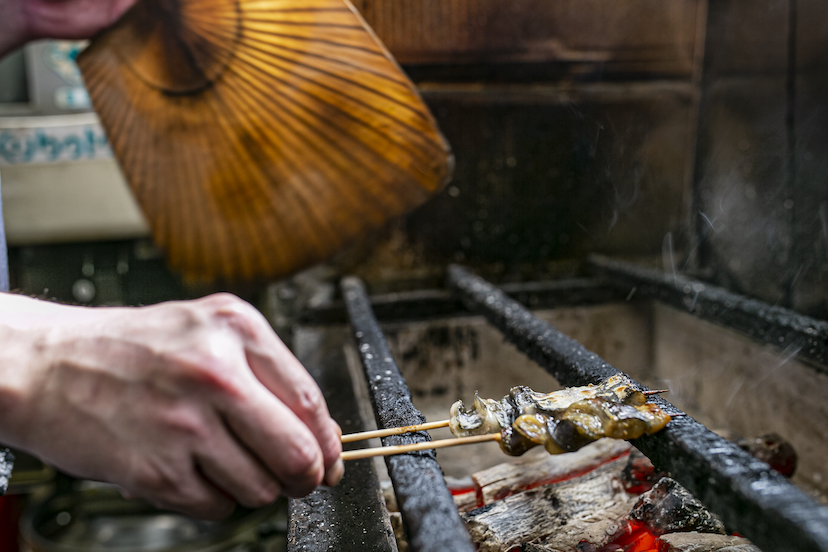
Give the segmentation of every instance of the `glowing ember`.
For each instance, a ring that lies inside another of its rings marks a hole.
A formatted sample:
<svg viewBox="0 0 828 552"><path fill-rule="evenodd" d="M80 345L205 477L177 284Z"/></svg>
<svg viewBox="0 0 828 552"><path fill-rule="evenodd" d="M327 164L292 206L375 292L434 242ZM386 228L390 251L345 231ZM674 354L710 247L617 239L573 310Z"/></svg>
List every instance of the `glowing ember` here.
<svg viewBox="0 0 828 552"><path fill-rule="evenodd" d="M630 458L628 463L624 470L624 476L622 480L626 491L632 494L641 494L650 490L666 474L656 471L650 460L636 449L633 449L630 454Z"/></svg>
<svg viewBox="0 0 828 552"><path fill-rule="evenodd" d="M616 534L610 543L599 549L595 552L658 552L657 536L643 523L635 521L628 521Z"/></svg>

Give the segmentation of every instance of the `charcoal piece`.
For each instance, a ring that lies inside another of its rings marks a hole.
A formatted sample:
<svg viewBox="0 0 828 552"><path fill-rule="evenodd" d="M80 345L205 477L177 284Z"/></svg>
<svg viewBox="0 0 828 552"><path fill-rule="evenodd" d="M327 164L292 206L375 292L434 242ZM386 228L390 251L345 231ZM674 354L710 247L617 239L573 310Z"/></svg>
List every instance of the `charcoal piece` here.
<svg viewBox="0 0 828 552"><path fill-rule="evenodd" d="M658 539L660 552L762 552L759 548L754 545L747 539L741 537L693 532L665 534Z"/></svg>
<svg viewBox="0 0 828 552"><path fill-rule="evenodd" d="M763 552L747 539L741 537L693 532L687 533L675 533L664 535L658 539L658 552ZM520 549L521 552L561 552L559 546L547 544L532 544L524 544ZM581 543L574 549L578 552L600 552L610 547L601 547L586 543Z"/></svg>
<svg viewBox="0 0 828 552"><path fill-rule="evenodd" d="M720 518L707 510L704 506L675 480L664 477L651 490L641 496L630 513L631 518L646 524L655 535L662 535L666 533L696 531L702 533L710 533L725 534L724 526Z"/></svg>
<svg viewBox="0 0 828 552"><path fill-rule="evenodd" d="M775 470L784 476L789 478L793 476L797 465L797 455L792 445L782 437L775 433L769 433L750 439L743 438L735 441L738 446L752 455L756 458L768 464Z"/></svg>
<svg viewBox="0 0 828 552"><path fill-rule="evenodd" d="M635 440L635 446L651 458L656 466L672 474L715 511L722 515L729 527L748 536L761 547L779 552L828 551L828 508L732 443L717 435L661 398L649 399L674 418L666 430ZM527 308L506 296L500 289L458 265L448 267L448 284L469 308L483 315L523 352L542 366L562 385L573 386L595 383L619 372L612 365L531 313ZM603 258L593 257L588 260L589 268L597 274L611 276L613 285L628 291L634 287L641 293L669 302L678 296L678 304L689 298L695 301L692 288L701 283ZM707 295L709 310L718 323L733 322L746 315L754 322L758 321L757 313L771 312L772 326L782 324L804 334L813 333L816 321L804 319L790 312L742 297L717 290ZM828 324L820 322L816 325L828 329ZM780 336L779 332L771 331L767 335ZM789 336L782 341L790 347ZM729 313L728 321L721 317Z"/></svg>
<svg viewBox="0 0 828 552"><path fill-rule="evenodd" d="M470 512L461 515L473 540L479 547L479 552L506 552L527 543L546 544L549 551L572 551L582 541L595 543L599 546L606 544L624 521L635 500L628 495L617 482L626 459L619 459L596 469L578 478L525 491Z"/></svg>
<svg viewBox="0 0 828 552"><path fill-rule="evenodd" d="M626 441L604 439L591 444L576 452L559 455L551 455L539 449L531 451L524 456L475 473L472 478L484 504L489 504L513 494L532 488L574 478L624 455L632 448Z"/></svg>
<svg viewBox="0 0 828 552"><path fill-rule="evenodd" d="M651 490L654 485L661 479L667 475L663 472L655 470L653 463L642 453L633 447L630 451L628 462L623 472L622 481L627 491L631 493L639 494Z"/></svg>
<svg viewBox="0 0 828 552"><path fill-rule="evenodd" d="M460 494L451 495L459 512L467 512L476 509L478 506L478 502L476 494L474 491L471 491Z"/></svg>

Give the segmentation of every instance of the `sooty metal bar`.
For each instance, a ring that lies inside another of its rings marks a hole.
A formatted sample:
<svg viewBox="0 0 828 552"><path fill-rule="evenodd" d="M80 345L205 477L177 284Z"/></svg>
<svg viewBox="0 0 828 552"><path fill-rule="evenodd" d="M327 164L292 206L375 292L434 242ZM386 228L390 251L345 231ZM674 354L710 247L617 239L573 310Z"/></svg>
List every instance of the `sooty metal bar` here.
<svg viewBox="0 0 828 552"><path fill-rule="evenodd" d="M784 308L775 306L728 291L724 289L676 274L670 274L599 256L591 256L587 262L587 267L598 276L602 276L606 282L633 296L655 299L714 323L733 329L757 341L790 351L795 351L798 358L805 360L822 372L828 374L828 322L814 319Z"/></svg>
<svg viewBox="0 0 828 552"><path fill-rule="evenodd" d="M460 552L473 552L474 548L458 514L456 506L446 485L434 450L385 457L411 548L416 552L426 552L450 550ZM406 426L425 422L424 415L411 403L411 393L392 357L381 329L374 315L363 284L358 278L345 278L342 284L343 294L365 373L378 428ZM430 441L430 436L424 432L382 438L384 446ZM369 458L358 462L372 462Z"/></svg>
<svg viewBox="0 0 828 552"><path fill-rule="evenodd" d="M374 464L370 462L350 462L342 479L336 487L329 488L320 486L308 496L289 500L289 522L287 538L287 552L321 552L358 550L362 552L396 552L397 548ZM297 356L323 391L331 415L347 433L364 430L358 399L355 395L349 370L342 369L347 362L344 349L348 336L339 328L310 329L297 328L294 337L294 349Z"/></svg>
<svg viewBox="0 0 828 552"><path fill-rule="evenodd" d="M755 459L732 443L718 436L688 416L674 417L665 429L655 434L634 440L633 444L651 459L656 468L667 472L713 511L717 513L731 529L745 535L764 550L794 552L805 550L828 552L828 508L820 505L764 463ZM449 268L448 285L459 295L469 309L481 313L524 353L537 362L566 387L595 383L619 371L615 368L531 313L524 306L509 298L495 286L456 265ZM683 414L675 406L660 398L653 398L654 402L670 415Z"/></svg>
<svg viewBox="0 0 828 552"><path fill-rule="evenodd" d="M579 306L599 304L624 300L626 293L613 286L609 286L598 279L570 278L571 279L526 283L514 283L502 285L501 289L509 296L533 308L544 309L562 306ZM383 322L391 321L430 320L435 318L455 316L468 313L460 301L444 289L408 291L371 296L372 310L377 319ZM344 306L341 302L335 302L329 305L308 309L301 313L298 320L299 324L312 325L344 324L348 321Z"/></svg>

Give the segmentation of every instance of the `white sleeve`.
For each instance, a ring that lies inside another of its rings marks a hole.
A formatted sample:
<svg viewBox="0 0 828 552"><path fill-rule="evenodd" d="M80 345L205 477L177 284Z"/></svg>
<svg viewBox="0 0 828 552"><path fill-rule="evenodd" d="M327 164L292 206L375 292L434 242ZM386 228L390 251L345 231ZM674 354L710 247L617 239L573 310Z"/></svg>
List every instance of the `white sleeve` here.
<svg viewBox="0 0 828 552"><path fill-rule="evenodd" d="M0 292L4 292L9 290L9 283L8 260L3 219L2 193L0 188Z"/></svg>

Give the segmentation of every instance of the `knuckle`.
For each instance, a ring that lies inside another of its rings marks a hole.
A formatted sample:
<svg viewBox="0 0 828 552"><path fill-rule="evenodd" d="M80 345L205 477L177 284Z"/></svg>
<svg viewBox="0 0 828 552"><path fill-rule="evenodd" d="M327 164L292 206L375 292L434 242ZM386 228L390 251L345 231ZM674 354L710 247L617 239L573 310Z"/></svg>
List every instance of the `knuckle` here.
<svg viewBox="0 0 828 552"><path fill-rule="evenodd" d="M325 459L330 459L331 463L335 461L339 458L342 451L342 446L341 437L332 432L327 441L324 452Z"/></svg>
<svg viewBox="0 0 828 552"><path fill-rule="evenodd" d="M169 362L169 368L165 376L175 382L180 390L186 390L188 395L194 397L195 390L200 389L223 395L236 396L240 382L240 370L231 362L217 354L214 348L205 347L201 348L195 348L187 353L186 357L177 357Z"/></svg>
<svg viewBox="0 0 828 552"><path fill-rule="evenodd" d="M249 303L230 293L223 292L208 296L205 300L214 314L226 317L247 317L253 312L257 312Z"/></svg>
<svg viewBox="0 0 828 552"><path fill-rule="evenodd" d="M296 403L295 408L296 412L300 417L311 416L319 416L327 413L327 405L318 387L314 384L311 384L302 386L296 390Z"/></svg>
<svg viewBox="0 0 828 552"><path fill-rule="evenodd" d="M253 306L233 294L221 292L185 304L194 311L194 315L205 325L215 327L220 323L224 323L235 329L241 330L246 328L246 323L260 313Z"/></svg>
<svg viewBox="0 0 828 552"><path fill-rule="evenodd" d="M268 325L263 315L254 307L249 303L231 294L224 293L215 295L215 300L212 305L214 317L219 320L243 336L250 338L255 337L264 325Z"/></svg>
<svg viewBox="0 0 828 552"><path fill-rule="evenodd" d="M194 384L216 393L221 396L236 396L239 392L238 388L240 383L239 378L239 372L228 367L225 363L218 361L205 360L191 367L188 377Z"/></svg>
<svg viewBox="0 0 828 552"><path fill-rule="evenodd" d="M245 302L235 295L228 292L219 292L208 295L201 300L210 305L214 308L219 309L226 307L231 307L237 304L244 304Z"/></svg>
<svg viewBox="0 0 828 552"><path fill-rule="evenodd" d="M190 331L205 324L205 318L198 308L195 308L195 304L191 302L175 302L165 304L166 309L165 315L169 320L180 328L185 331Z"/></svg>
<svg viewBox="0 0 828 552"><path fill-rule="evenodd" d="M182 483L183 479L175 474L170 469L166 469L156 466L146 466L134 475L134 488L130 489L152 501L165 501L170 499L168 497L182 496L183 492Z"/></svg>
<svg viewBox="0 0 828 552"><path fill-rule="evenodd" d="M170 433L170 438L175 440L180 444L197 442L202 443L209 443L212 436L212 429L210 424L200 410L189 405L170 409L163 415L163 424Z"/></svg>

